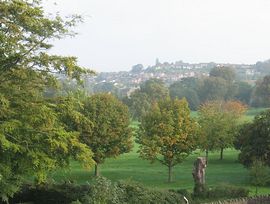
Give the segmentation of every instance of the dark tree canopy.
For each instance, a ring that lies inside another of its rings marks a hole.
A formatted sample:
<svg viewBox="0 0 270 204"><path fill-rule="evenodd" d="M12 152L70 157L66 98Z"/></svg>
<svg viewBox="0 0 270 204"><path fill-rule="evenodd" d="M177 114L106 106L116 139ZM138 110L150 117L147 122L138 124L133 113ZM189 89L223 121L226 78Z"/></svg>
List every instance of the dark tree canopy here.
<svg viewBox="0 0 270 204"><path fill-rule="evenodd" d="M235 145L236 149L240 150L239 159L242 164L247 167L250 167L252 163L256 160L259 160L270 166L270 111L268 110L256 116L252 123L247 124L243 125L241 129L239 131Z"/></svg>
<svg viewBox="0 0 270 204"><path fill-rule="evenodd" d="M235 96L236 99L239 100L244 103L249 105L251 101L251 99L253 88L250 84L246 82L241 81L236 83L237 88L237 92Z"/></svg>
<svg viewBox="0 0 270 204"><path fill-rule="evenodd" d="M269 75L270 73L270 59L269 59L265 61L260 61L255 64L254 67L257 71L265 75L265 74Z"/></svg>
<svg viewBox="0 0 270 204"><path fill-rule="evenodd" d="M210 77L218 77L222 78L227 81L234 81L235 79L236 73L235 75L235 70L233 68L229 67L216 67L212 69L211 68L210 74L209 72Z"/></svg>
<svg viewBox="0 0 270 204"><path fill-rule="evenodd" d="M266 75L262 80L258 80L256 83L255 92L255 96L254 100L255 100L253 103L258 106L269 107L270 105L270 75Z"/></svg>
<svg viewBox="0 0 270 204"><path fill-rule="evenodd" d="M153 103L153 102L166 99L169 95L169 91L167 87L165 86L164 82L158 79L150 79L141 84L140 89L136 90L131 94L129 98L125 100L125 101L128 106L131 113L132 118L134 118L140 120L140 119L150 108Z"/></svg>
<svg viewBox="0 0 270 204"><path fill-rule="evenodd" d="M227 81L222 78L218 77L209 77L204 79L204 82L200 89L200 93L199 91L201 102L204 102L212 100L224 100L228 91Z"/></svg>
<svg viewBox="0 0 270 204"><path fill-rule="evenodd" d="M178 98L179 99L186 98L188 102L189 106L191 110L197 110L197 109L200 104L200 100L198 95L198 91L200 83L200 80L193 78L185 78L180 81L178 81L170 85L169 89L171 98L174 99Z"/></svg>
<svg viewBox="0 0 270 204"><path fill-rule="evenodd" d="M164 99L168 97L169 96L169 92L167 87L165 85L163 81L159 79L150 79L141 84L140 89L140 91L147 94L151 100L151 101L155 101Z"/></svg>
<svg viewBox="0 0 270 204"><path fill-rule="evenodd" d="M237 86L235 83L235 72L232 68L228 67L216 67L210 70L209 77L205 78L203 83L199 90L199 94L201 102L205 102L211 100L230 100L234 98L234 97L237 93Z"/></svg>

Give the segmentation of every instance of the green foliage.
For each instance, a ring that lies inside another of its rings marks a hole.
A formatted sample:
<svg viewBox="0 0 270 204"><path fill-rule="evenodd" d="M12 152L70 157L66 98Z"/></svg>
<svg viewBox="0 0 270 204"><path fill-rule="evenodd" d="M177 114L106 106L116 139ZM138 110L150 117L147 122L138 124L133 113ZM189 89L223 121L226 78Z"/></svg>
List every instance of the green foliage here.
<svg viewBox="0 0 270 204"><path fill-rule="evenodd" d="M255 185L256 187L259 186L264 186L270 182L270 168L265 165L262 161L258 160L254 160L250 169L250 174L251 184ZM257 189L256 190L257 192Z"/></svg>
<svg viewBox="0 0 270 204"><path fill-rule="evenodd" d="M270 111L268 110L263 112L256 116L252 123L246 124L243 125L240 129L238 133L236 142L235 143L235 148L240 150L239 159L242 164L247 167L251 166L254 160L260 160L263 162L267 165L270 166L270 138L269 140L270 132L270 128L269 130L270 122Z"/></svg>
<svg viewBox="0 0 270 204"><path fill-rule="evenodd" d="M117 204L126 203L124 202L123 201L124 193L124 189L121 188L120 189L118 185L103 177L96 177L92 183L91 184L91 188L89 193L84 195L81 199L81 202L86 204L86 203L109 204Z"/></svg>
<svg viewBox="0 0 270 204"><path fill-rule="evenodd" d="M90 165L92 162L90 149L85 145L79 142L77 133L68 131L64 128L55 111L52 103L44 99L43 94L46 88L57 86L57 80L54 73L67 74L71 78L80 79L81 74L90 72L77 65L75 57L63 57L54 55L50 55L46 52L53 46L49 42L73 34L68 29L80 21L80 17L75 16L68 20L64 20L58 16L53 16L47 17L40 5L42 1L34 1L30 2L25 0L11 0L9 1L1 1L0 8L0 108L0 173L2 178L0 181L0 197L4 200L18 190L21 183L22 177L29 175L35 176L38 183L45 182L47 172L53 169L68 165L70 157L81 160Z"/></svg>
<svg viewBox="0 0 270 204"><path fill-rule="evenodd" d="M133 204L140 203L145 204L152 203L150 204L160 203L169 204L180 203L178 204L184 203L183 196L176 191L163 191L145 188L145 187L139 184L125 181L114 183L107 179L102 177L97 177L90 183L92 184L85 185L67 184L69 183L61 184L52 184L40 186L26 186L23 191L17 194L14 199L11 200L12 203L27 202L42 203L40 204L47 203L55 204L62 203L78 203L87 204L91 203L102 204Z"/></svg>
<svg viewBox="0 0 270 204"><path fill-rule="evenodd" d="M200 88L199 93L201 102L204 102L212 100L223 100L225 97L228 91L228 88L226 80L222 78L218 77L207 77L209 78L205 78L203 84Z"/></svg>
<svg viewBox="0 0 270 204"><path fill-rule="evenodd" d="M132 118L135 119L140 120L141 117L146 114L146 112L150 109L151 105L151 100L147 94L146 93L142 93L140 90L136 90L131 94L130 98L126 98L125 100L125 104L127 104L129 108L131 115Z"/></svg>
<svg viewBox="0 0 270 204"><path fill-rule="evenodd" d="M80 133L81 135L84 134L91 134L92 132L92 128L93 124L92 121L83 114L84 109L84 105L83 102L84 98L83 98L70 95L66 97L59 97L54 99L55 107L57 113L61 121L66 126L64 126L66 130L71 131L76 131Z"/></svg>
<svg viewBox="0 0 270 204"><path fill-rule="evenodd" d="M239 102L235 101L230 101L226 102L222 101L210 101L204 104L200 107L198 120L200 125L200 136L201 148L207 151L211 151L219 149L221 150L221 159L223 159L223 149L233 146L234 139L236 130L237 130L238 121L245 111L246 107Z"/></svg>
<svg viewBox="0 0 270 204"><path fill-rule="evenodd" d="M199 93L201 102L206 102L210 100L228 100L233 99L237 92L237 87L235 83L234 82L235 78L235 74L234 70L228 67L214 67L210 72L208 77L204 79L204 82L200 88Z"/></svg>
<svg viewBox="0 0 270 204"><path fill-rule="evenodd" d="M238 88L237 92L235 96L236 99L246 104L250 104L251 97L253 89L253 87L249 84L246 82L244 82L240 81L242 82L237 82L236 84Z"/></svg>
<svg viewBox="0 0 270 204"><path fill-rule="evenodd" d="M235 75L235 70L233 68L229 67L215 67L209 71L211 72L209 73L210 77L218 77L222 78L227 81L234 81L235 79L236 73Z"/></svg>
<svg viewBox="0 0 270 204"><path fill-rule="evenodd" d="M150 97L151 101L156 101L164 99L168 97L169 95L168 89L165 85L163 81L158 79L151 79L149 80L148 80L142 84L141 84L140 88L141 92L145 93Z"/></svg>
<svg viewBox="0 0 270 204"><path fill-rule="evenodd" d="M88 184L86 185L78 185L73 183L67 182L59 184L48 183L45 183L41 185L25 185L23 186L21 191L15 194L13 198L10 199L10 203L15 203L30 202L43 204L52 203L70 203L73 201L82 201L83 197L91 192L91 188L92 186Z"/></svg>
<svg viewBox="0 0 270 204"><path fill-rule="evenodd" d="M234 186L228 185L221 185L219 186L218 186L208 190L207 194L207 198L214 199L219 199L224 198L229 199L236 198L247 197L249 193L249 189L248 191L246 188Z"/></svg>
<svg viewBox="0 0 270 204"><path fill-rule="evenodd" d="M157 160L169 168L169 176L168 180L171 181L171 171L174 166L182 162L192 151L196 149L197 145L196 133L197 125L195 121L190 117L190 111L188 107L187 101L185 99L179 100L178 99L172 100L168 99L154 104L150 110L142 119L140 127L138 131L137 142L141 145L139 150L141 158L147 159L153 162Z"/></svg>
<svg viewBox="0 0 270 204"><path fill-rule="evenodd" d="M86 118L92 122L92 132L84 132L81 135L81 140L91 148L94 154L94 159L97 164L103 163L106 158L111 157L115 157L121 154L126 153L130 151L132 147L132 130L129 126L130 122L129 119L128 108L123 104L119 100L113 96L109 94L96 94L86 99L84 103L84 108L83 113Z"/></svg>
<svg viewBox="0 0 270 204"><path fill-rule="evenodd" d="M116 95L118 94L118 90L112 82L101 82L103 83L99 83L95 85L94 84L93 91L95 93L110 93Z"/></svg>
<svg viewBox="0 0 270 204"><path fill-rule="evenodd" d="M255 65L254 67L256 70L257 71L263 74L263 75L270 74L270 60L268 59L269 60L262 61L258 61Z"/></svg>
<svg viewBox="0 0 270 204"><path fill-rule="evenodd" d="M167 98L169 95L169 91L168 89L162 81L158 79L150 79L141 84L140 89L135 91L130 95L129 99L126 100L126 104L128 105L133 118L140 120L143 115L150 109L153 103L159 100L163 100Z"/></svg>
<svg viewBox="0 0 270 204"><path fill-rule="evenodd" d="M178 81L172 84L171 85L169 88L170 93L170 97L173 99L177 98L179 99L186 98L187 101L191 110L197 110L198 106L199 106L200 102L198 94L199 83L200 83L198 79L192 78L185 78L181 81Z"/></svg>
<svg viewBox="0 0 270 204"><path fill-rule="evenodd" d="M129 203L134 204L139 203L146 204L150 203L152 204L159 203L163 203L167 204L172 203L170 204L176 203L180 203L178 204L184 203L183 195L178 193L177 191L170 191L162 190L164 191L145 188L143 185L125 181L123 182L119 182L119 187L124 190L124 198L123 203Z"/></svg>
<svg viewBox="0 0 270 204"><path fill-rule="evenodd" d="M254 96L254 100L253 105L263 107L269 107L270 105L270 75L266 75L262 80L258 80L256 83Z"/></svg>

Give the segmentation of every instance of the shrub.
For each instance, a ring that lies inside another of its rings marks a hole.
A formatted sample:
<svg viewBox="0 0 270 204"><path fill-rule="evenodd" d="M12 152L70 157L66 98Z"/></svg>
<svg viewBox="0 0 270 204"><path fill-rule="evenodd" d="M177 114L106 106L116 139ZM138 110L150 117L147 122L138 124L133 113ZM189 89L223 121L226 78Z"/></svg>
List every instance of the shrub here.
<svg viewBox="0 0 270 204"><path fill-rule="evenodd" d="M91 186L90 191L81 198L81 202L84 203L101 203L118 204L123 203L122 201L124 196L123 193L124 193L123 189L119 188L119 186L115 183L113 183L109 180L103 177L96 177L91 184Z"/></svg>
<svg viewBox="0 0 270 204"><path fill-rule="evenodd" d="M245 189L245 188L228 185L222 185L208 190L207 197L211 199L214 199L219 198L217 199L224 198L236 198L247 197L249 193L249 190Z"/></svg>
<svg viewBox="0 0 270 204"><path fill-rule="evenodd" d="M21 191L16 194L15 194L14 198L10 199L10 203L32 202L41 204L54 203L72 203L70 202L75 201L79 198L83 197L84 195L89 193L90 191L91 186L89 185L79 185L72 183L65 183L61 184L54 184L32 185L24 185L21 190Z"/></svg>
<svg viewBox="0 0 270 204"><path fill-rule="evenodd" d="M183 195L179 192L175 191L164 191L152 189L148 189L140 184L125 181L114 183L107 179L102 177L97 177L88 185L78 185L73 183L55 184L45 184L41 186L33 185L25 185L21 192L17 193L14 198L10 200L10 203L32 202L42 204L48 203L53 204L65 203L80 204L87 204L91 203L98 204L138 204L136 203L145 204L157 204L155 203L170 204L178 203L180 204L185 203L183 199Z"/></svg>
<svg viewBox="0 0 270 204"><path fill-rule="evenodd" d="M183 197L186 197L186 199L191 200L192 200L192 195L188 190L184 189L180 189L174 190L176 189L171 189L168 191L173 192L177 194L179 194Z"/></svg>
<svg viewBox="0 0 270 204"><path fill-rule="evenodd" d="M146 188L140 184L134 182L120 181L122 182L118 182L118 186L124 191L123 203L130 203L134 204L138 203L145 204L153 204L160 203L164 204L175 203L180 203L178 204L184 203L183 196L180 194L171 191L150 189Z"/></svg>

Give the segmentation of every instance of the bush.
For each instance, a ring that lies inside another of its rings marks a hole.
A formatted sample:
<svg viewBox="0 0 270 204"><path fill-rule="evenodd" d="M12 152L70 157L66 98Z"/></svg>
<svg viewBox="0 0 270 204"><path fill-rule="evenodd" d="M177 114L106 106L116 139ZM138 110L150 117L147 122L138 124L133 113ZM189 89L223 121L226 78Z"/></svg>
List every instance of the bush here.
<svg viewBox="0 0 270 204"><path fill-rule="evenodd" d="M54 184L32 185L24 185L21 190L21 191L16 194L15 195L11 200L10 198L10 203L32 202L41 204L54 203L71 203L72 201L76 201L77 199L82 197L90 192L91 185L79 185L71 183L64 183L62 184Z"/></svg>
<svg viewBox="0 0 270 204"><path fill-rule="evenodd" d="M192 200L192 195L188 190L184 189L180 189L174 190L176 189L171 189L168 191L173 192L177 194L179 194L183 197L187 197L185 198L189 200L189 201Z"/></svg>
<svg viewBox="0 0 270 204"><path fill-rule="evenodd" d="M134 204L138 203L145 204L153 204L160 203L164 204L175 203L180 203L178 204L184 203L183 197L182 195L175 192L160 190L150 189L146 188L140 184L134 182L120 181L122 182L118 182L118 184L119 188L123 189L124 195L123 199L123 203L130 203Z"/></svg>
<svg viewBox="0 0 270 204"><path fill-rule="evenodd" d="M228 185L223 185L216 187L212 189L209 189L207 195L208 198L212 199L229 198L227 199L236 198L247 197L249 193L249 190L245 189L245 188Z"/></svg>
<svg viewBox="0 0 270 204"><path fill-rule="evenodd" d="M249 172L251 184L257 186L264 186L269 183L270 179L270 170L269 166L266 165L263 161L259 160L254 160L250 169L250 172Z"/></svg>
<svg viewBox="0 0 270 204"><path fill-rule="evenodd" d="M14 198L10 200L10 203L33 202L33 203L46 204L44 203L57 204L61 203L84 204L94 203L103 204L129 204L127 203L136 204L138 203L143 204L157 204L155 203L170 204L178 203L180 204L185 203L183 199L183 194L177 191L164 191L145 188L145 187L139 184L131 182L120 182L114 183L107 179L102 177L98 177L92 181L90 185L79 185L71 183L57 184L45 184L41 186L33 185L25 185L21 192L17 193Z"/></svg>
<svg viewBox="0 0 270 204"><path fill-rule="evenodd" d="M103 177L96 177L91 184L91 186L90 191L81 198L81 202L86 204L91 203L102 203L117 204L124 203L122 202L124 195L123 196L124 192L116 183L113 183L109 180Z"/></svg>

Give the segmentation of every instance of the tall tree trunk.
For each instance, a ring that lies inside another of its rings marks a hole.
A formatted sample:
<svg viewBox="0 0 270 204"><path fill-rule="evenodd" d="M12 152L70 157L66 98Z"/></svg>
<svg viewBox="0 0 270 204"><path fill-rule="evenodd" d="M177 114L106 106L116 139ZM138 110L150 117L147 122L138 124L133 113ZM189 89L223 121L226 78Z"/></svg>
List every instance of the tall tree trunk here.
<svg viewBox="0 0 270 204"><path fill-rule="evenodd" d="M209 152L207 148L205 152L206 156L206 164L208 164L208 156Z"/></svg>
<svg viewBox="0 0 270 204"><path fill-rule="evenodd" d="M100 175L99 174L98 164L96 162L95 166L95 170L94 174L96 177Z"/></svg>
<svg viewBox="0 0 270 204"><path fill-rule="evenodd" d="M172 166L173 165L169 164L168 169L168 181L169 183L172 182Z"/></svg>
<svg viewBox="0 0 270 204"><path fill-rule="evenodd" d="M223 160L223 150L225 149L221 148L220 153L220 160Z"/></svg>

